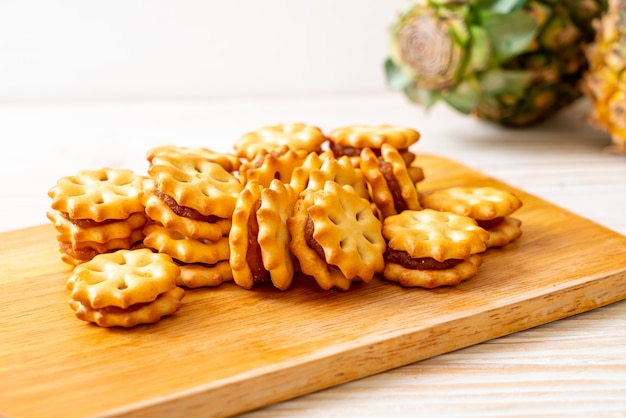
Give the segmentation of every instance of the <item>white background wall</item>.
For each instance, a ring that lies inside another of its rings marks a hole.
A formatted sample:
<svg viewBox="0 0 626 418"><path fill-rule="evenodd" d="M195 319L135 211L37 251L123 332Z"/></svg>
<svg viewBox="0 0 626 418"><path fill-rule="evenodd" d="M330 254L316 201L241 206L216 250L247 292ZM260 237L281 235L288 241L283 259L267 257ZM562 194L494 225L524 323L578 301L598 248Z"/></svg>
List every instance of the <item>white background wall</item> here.
<svg viewBox="0 0 626 418"><path fill-rule="evenodd" d="M236 1L200 0L167 1L163 0L0 0L0 102L35 100L195 98L304 95L382 92L386 90L382 65L388 49L387 29L406 0L240 0Z"/></svg>

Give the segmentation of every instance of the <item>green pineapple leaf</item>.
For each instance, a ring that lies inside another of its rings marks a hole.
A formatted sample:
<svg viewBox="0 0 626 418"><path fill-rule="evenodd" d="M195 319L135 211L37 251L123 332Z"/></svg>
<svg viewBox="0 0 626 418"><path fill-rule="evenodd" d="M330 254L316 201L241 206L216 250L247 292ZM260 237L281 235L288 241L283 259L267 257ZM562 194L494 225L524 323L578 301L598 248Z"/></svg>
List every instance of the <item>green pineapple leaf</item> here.
<svg viewBox="0 0 626 418"><path fill-rule="evenodd" d="M495 13L502 14L508 14L514 10L522 8L527 2L527 0L477 0L473 5L479 10L489 10Z"/></svg>
<svg viewBox="0 0 626 418"><path fill-rule="evenodd" d="M491 41L493 52L494 64L501 64L527 51L531 43L537 37L538 26L536 21L530 16L523 11L518 9L504 15L488 11L481 11L480 16L480 24L488 35Z"/></svg>
<svg viewBox="0 0 626 418"><path fill-rule="evenodd" d="M404 93L410 101L421 104L427 110L431 109L434 105L442 99L442 95L440 91L427 90L418 88L413 84L408 86L404 89Z"/></svg>
<svg viewBox="0 0 626 418"><path fill-rule="evenodd" d="M469 79L457 84L451 91L442 92L442 97L451 107L464 114L469 114L476 106L481 95L481 87L476 79Z"/></svg>
<svg viewBox="0 0 626 418"><path fill-rule="evenodd" d="M472 38L471 46L468 52L468 58L464 73L467 74L472 74L476 72L485 70L488 66L491 59L492 51L491 43L489 37L484 29L479 26L472 25L468 28Z"/></svg>
<svg viewBox="0 0 626 418"><path fill-rule="evenodd" d="M523 97L524 93L528 88L530 84L532 75L530 71L520 70L507 70L500 68L495 68L480 74L479 81L483 92L486 96L509 95L514 95L519 97Z"/></svg>
<svg viewBox="0 0 626 418"><path fill-rule="evenodd" d="M411 84L411 79L405 72L402 67L397 65L391 58L387 58L384 64L384 67L386 78L387 83L390 88L395 89L401 90L405 88Z"/></svg>

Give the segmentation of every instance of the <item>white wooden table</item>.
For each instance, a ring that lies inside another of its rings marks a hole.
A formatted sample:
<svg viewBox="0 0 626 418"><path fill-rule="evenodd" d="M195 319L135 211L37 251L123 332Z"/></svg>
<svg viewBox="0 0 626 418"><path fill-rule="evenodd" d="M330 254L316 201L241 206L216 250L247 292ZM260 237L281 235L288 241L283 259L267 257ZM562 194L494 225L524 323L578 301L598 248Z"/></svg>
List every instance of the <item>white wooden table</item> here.
<svg viewBox="0 0 626 418"><path fill-rule="evenodd" d="M609 136L587 126L584 119L589 104L583 100L544 125L512 131L457 114L441 106L427 114L395 93L379 95L242 100L161 102L80 102L21 104L0 104L0 136L4 148L0 155L0 232L48 222L45 213L50 202L46 191L62 176L73 174L80 169L107 166L129 168L142 173L147 167L145 152L152 146L167 144L198 146L228 151L238 135L267 124L302 121L326 130L353 123L387 123L409 125L419 130L423 136L413 149L418 154L436 154L457 161L545 199L626 236L626 157L605 152ZM593 311L423 361L278 404L246 414L250 417L472 416L626 416L626 300Z"/></svg>

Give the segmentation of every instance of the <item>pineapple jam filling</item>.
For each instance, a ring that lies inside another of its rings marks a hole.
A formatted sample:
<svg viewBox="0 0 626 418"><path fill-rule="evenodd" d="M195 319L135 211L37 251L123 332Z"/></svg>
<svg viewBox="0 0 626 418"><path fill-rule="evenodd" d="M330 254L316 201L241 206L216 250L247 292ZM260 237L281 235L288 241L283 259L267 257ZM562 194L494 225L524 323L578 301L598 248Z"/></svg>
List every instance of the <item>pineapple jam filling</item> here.
<svg viewBox="0 0 626 418"><path fill-rule="evenodd" d="M345 145L338 144L331 141L329 144L330 149L337 158L342 156L355 157L359 157L363 148L359 148ZM398 152L403 155L408 152L408 148L397 148ZM380 156L381 152L380 149L374 148L370 148L376 156Z"/></svg>
<svg viewBox="0 0 626 418"><path fill-rule="evenodd" d="M166 194L155 188L154 191L155 195L161 199L173 212L179 216L187 218L194 220L207 222L211 223L219 221L221 218L214 215L207 216L203 215L195 209L183 206L178 205L176 201L170 196Z"/></svg>
<svg viewBox="0 0 626 418"><path fill-rule="evenodd" d="M120 314L132 312L136 311L150 304L150 302L146 302L140 303L133 304L127 307L128 308L123 308L115 306L109 306L97 309L97 311L106 314Z"/></svg>
<svg viewBox="0 0 626 418"><path fill-rule="evenodd" d="M59 247L64 253L72 255L73 258L80 260L89 260L99 254L97 250L90 247L78 248L75 249L70 242L59 242Z"/></svg>
<svg viewBox="0 0 626 418"><path fill-rule="evenodd" d="M68 213L62 211L61 216L73 224L81 228L88 228L102 226L111 223L119 221L119 219L108 219L99 222L92 219L74 219L70 217Z"/></svg>
<svg viewBox="0 0 626 418"><path fill-rule="evenodd" d="M313 236L314 230L314 224L310 216L307 219L304 231L305 240L310 248L322 259L325 260L325 255L322 246L315 240Z"/></svg>
<svg viewBox="0 0 626 418"><path fill-rule="evenodd" d="M250 215L248 218L248 245L246 255L246 261L253 277L253 281L258 283L267 281L269 274L263 265L261 248L258 242L258 238L259 228L256 213L261 205L261 201L259 199L251 209Z"/></svg>
<svg viewBox="0 0 626 418"><path fill-rule="evenodd" d="M408 269L419 270L444 270L452 268L464 260L459 259L448 259L441 262L429 257L417 258L411 257L408 252L389 248L384 252L384 257L387 262L398 264Z"/></svg>
<svg viewBox="0 0 626 418"><path fill-rule="evenodd" d="M405 200L403 199L400 185L393 173L393 165L379 157L380 169L387 183L387 185L392 195L395 209L397 213L399 213L409 208Z"/></svg>
<svg viewBox="0 0 626 418"><path fill-rule="evenodd" d="M496 218L489 220L477 220L477 224L484 229L489 229L494 227L499 224L503 221L504 217L496 217Z"/></svg>

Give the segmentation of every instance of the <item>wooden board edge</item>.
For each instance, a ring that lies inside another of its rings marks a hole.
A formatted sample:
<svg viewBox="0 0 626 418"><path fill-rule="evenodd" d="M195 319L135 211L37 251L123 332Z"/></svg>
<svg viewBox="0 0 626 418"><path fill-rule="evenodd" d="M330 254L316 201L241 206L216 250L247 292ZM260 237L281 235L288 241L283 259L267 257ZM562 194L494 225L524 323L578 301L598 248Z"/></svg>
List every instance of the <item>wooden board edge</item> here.
<svg viewBox="0 0 626 418"><path fill-rule="evenodd" d="M247 412L389 370L545 324L579 314L626 299L626 265L623 270L566 288L555 288L526 300L495 307L468 317L453 319L444 327L439 323L431 327L414 331L409 330L392 338L385 337L375 338L355 344L356 348L344 349L336 347L331 350L322 351L304 361L275 365L257 370L243 376L213 383L186 391L104 412L97 417L108 418L147 418L157 416L196 418L205 417L221 418ZM442 341L442 334L453 334L445 339L452 342L446 346L436 345L433 341ZM276 382L276 385L267 385L267 381Z"/></svg>

